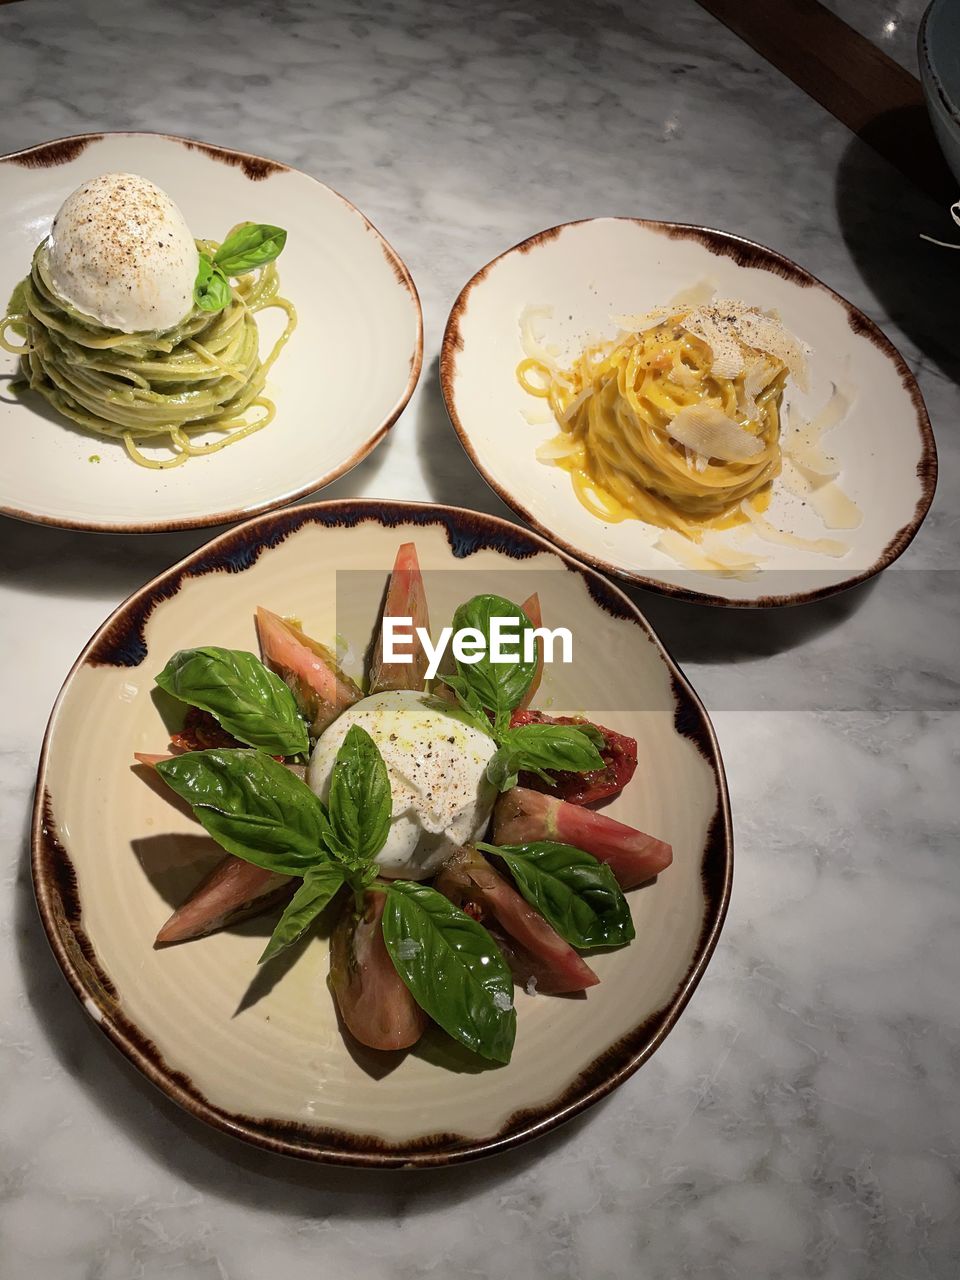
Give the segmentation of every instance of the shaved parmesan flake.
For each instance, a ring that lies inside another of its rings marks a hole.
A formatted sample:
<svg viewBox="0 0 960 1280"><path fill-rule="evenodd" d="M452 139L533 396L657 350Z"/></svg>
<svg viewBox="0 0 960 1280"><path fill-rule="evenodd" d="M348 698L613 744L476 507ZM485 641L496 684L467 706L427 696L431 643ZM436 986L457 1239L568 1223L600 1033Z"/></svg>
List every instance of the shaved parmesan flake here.
<svg viewBox="0 0 960 1280"><path fill-rule="evenodd" d="M799 439L782 448L784 455L805 471L825 479L834 479L839 473L840 469L837 460L827 455L816 445Z"/></svg>
<svg viewBox="0 0 960 1280"><path fill-rule="evenodd" d="M555 422L554 416L546 410L537 410L524 408L520 411L528 424L532 426L549 425Z"/></svg>
<svg viewBox="0 0 960 1280"><path fill-rule="evenodd" d="M563 412L562 417L564 423L569 423L579 410L584 403L594 394L594 386L588 385L575 397Z"/></svg>
<svg viewBox="0 0 960 1280"><path fill-rule="evenodd" d="M783 325L777 317L737 300L723 299L696 307L680 321L683 328L706 343L711 348L713 376L734 379L743 373L745 368L744 347L772 356L786 366L802 389L806 389L807 370L805 348Z"/></svg>
<svg viewBox="0 0 960 1280"><path fill-rule="evenodd" d="M549 462L568 457L577 451L582 445L572 436L561 433L538 446L535 452L536 458L543 462Z"/></svg>
<svg viewBox="0 0 960 1280"><path fill-rule="evenodd" d="M542 363L552 370L556 367L554 358L558 353L558 347L546 344L542 333L535 330L535 322L539 320L550 320L553 315L553 307L543 305L528 305L522 310L519 320L522 347L526 356Z"/></svg>
<svg viewBox="0 0 960 1280"><path fill-rule="evenodd" d="M763 451L764 446L761 440L739 426L716 407L707 403L684 406L666 425L667 432L682 445L706 458L716 458L726 462L737 461L747 461Z"/></svg>
<svg viewBox="0 0 960 1280"><path fill-rule="evenodd" d="M756 398L776 375L777 366L763 356L752 360L747 364L742 385L737 385L738 407L743 415L750 421L759 421L761 412Z"/></svg>
<svg viewBox="0 0 960 1280"><path fill-rule="evenodd" d="M702 307L695 310L681 320L682 327L694 336L702 340L710 348L712 356L711 370L714 376L732 380L744 372L744 360L741 346L730 324L721 324L717 317L712 314L713 308Z"/></svg>
<svg viewBox="0 0 960 1280"><path fill-rule="evenodd" d="M815 476L833 479L839 474L840 468L836 459L826 454L820 446L821 437L840 423L845 416L853 401L852 391L834 384L833 394L823 408L811 421L794 423L790 434L783 446L784 454L805 471Z"/></svg>
<svg viewBox="0 0 960 1280"><path fill-rule="evenodd" d="M823 538L811 539L798 536L777 528L764 518L752 505L749 501L745 500L741 505L743 512L748 516L754 532L765 541L799 550L804 550L837 558L844 556L850 549L848 544L838 540Z"/></svg>
<svg viewBox="0 0 960 1280"><path fill-rule="evenodd" d="M832 395L822 410L810 422L807 428L813 439L818 439L823 434L839 424L845 416L854 401L855 394L851 388L834 383Z"/></svg>
<svg viewBox="0 0 960 1280"><path fill-rule="evenodd" d="M695 543L677 530L662 529L654 546L684 567L742 579L752 577L759 568L759 558L737 550L724 543L718 534L705 531L701 543Z"/></svg>
<svg viewBox="0 0 960 1280"><path fill-rule="evenodd" d="M859 527L862 522L862 514L858 506L842 489L834 479L813 488L808 503L820 518L827 529L834 530L851 530Z"/></svg>
<svg viewBox="0 0 960 1280"><path fill-rule="evenodd" d="M857 528L862 522L862 514L856 503L845 493L834 479L819 477L807 473L785 456L780 481L788 491L803 499L819 517L826 528L833 530L847 530Z"/></svg>
<svg viewBox="0 0 960 1280"><path fill-rule="evenodd" d="M659 324L671 314L671 308L667 306L660 306L643 313L615 315L611 318L627 333L641 333Z"/></svg>
<svg viewBox="0 0 960 1280"><path fill-rule="evenodd" d="M741 338L748 346L772 356L785 365L801 390L807 390L807 364L805 352L797 339L789 333L778 319L764 313L748 311L739 320L736 326Z"/></svg>
<svg viewBox="0 0 960 1280"><path fill-rule="evenodd" d="M695 308L707 304L716 296L717 286L706 280L702 280L677 292L670 301L670 308L677 309Z"/></svg>

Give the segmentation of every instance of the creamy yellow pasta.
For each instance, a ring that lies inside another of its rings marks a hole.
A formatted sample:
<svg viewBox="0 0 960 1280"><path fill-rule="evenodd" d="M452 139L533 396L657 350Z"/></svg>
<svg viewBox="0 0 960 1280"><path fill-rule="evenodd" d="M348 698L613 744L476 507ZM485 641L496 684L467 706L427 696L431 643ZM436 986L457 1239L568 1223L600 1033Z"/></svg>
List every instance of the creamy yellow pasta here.
<svg viewBox="0 0 960 1280"><path fill-rule="evenodd" d="M547 402L561 433L538 450L538 457L569 471L578 498L593 514L608 522L633 517L697 540L705 529L725 528L748 520L745 503L762 510L781 467L781 404L788 375L805 382L805 357L801 345L775 317L737 301L716 301L700 305L666 307L629 320L630 328L613 340L589 346L566 368L532 335L533 312L523 319L526 355L516 370L524 389Z"/></svg>

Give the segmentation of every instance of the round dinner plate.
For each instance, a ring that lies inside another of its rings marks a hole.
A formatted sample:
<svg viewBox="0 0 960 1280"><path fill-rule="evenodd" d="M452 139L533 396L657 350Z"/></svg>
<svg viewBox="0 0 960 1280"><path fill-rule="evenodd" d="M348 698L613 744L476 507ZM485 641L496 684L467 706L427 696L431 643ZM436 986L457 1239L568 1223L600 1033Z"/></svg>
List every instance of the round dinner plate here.
<svg viewBox="0 0 960 1280"><path fill-rule="evenodd" d="M631 601L607 580L519 526L462 509L424 504L360 500L313 504L259 517L220 536L142 588L115 611L80 654L53 710L40 761L33 827L33 877L43 923L58 962L91 1018L146 1076L188 1111L223 1130L267 1148L315 1160L375 1166L438 1165L500 1150L549 1129L611 1091L647 1059L678 1019L717 943L732 884L732 833L722 765L713 729L697 696ZM435 633L459 603L480 591L539 593L546 626L566 625L584 645L580 661L547 666L536 706L581 713L638 739L636 777L604 812L672 842L675 861L655 881L629 893L637 939L622 950L590 954L600 981L583 999L517 993L518 1035L511 1064L495 1067L474 1058L434 1028L406 1055L378 1055L346 1041L326 984L328 945L322 930L291 958L258 972L257 959L277 915L261 917L202 939L159 950L152 943L159 927L218 855L196 823L165 795L158 779L132 766L133 752L163 751L168 735L153 695L155 677L175 650L205 643L255 649L253 617L257 604L300 618L309 635L349 643L346 668L358 676L397 546L416 540Z"/></svg>
<svg viewBox="0 0 960 1280"><path fill-rule="evenodd" d="M936 480L936 450L920 390L900 354L872 321L806 271L778 253L728 233L698 227L628 218L600 218L557 226L514 246L479 271L461 291L449 316L442 345L440 376L448 413L466 451L489 484L526 521L562 547L599 569L668 594L719 605L787 605L828 595L871 577L898 557L913 538L932 501ZM641 521L602 522L579 502L567 471L536 460L536 447L558 433L544 402L526 393L515 372L524 355L519 319L527 307L544 308L538 324L544 342L554 346L561 366L590 343L617 335L618 317L642 314L703 283L714 287L719 298L733 298L779 313L785 326L810 346L808 391L789 388L787 400L805 419L816 416L839 386L853 395L845 419L824 440L840 464L840 484L863 514L858 529L828 532L810 507L775 481L767 521L781 530L803 539L837 538L850 544L840 559L760 539L752 530L727 530L732 546L758 559L759 570L741 577L682 567L655 544L660 530Z"/></svg>
<svg viewBox="0 0 960 1280"><path fill-rule="evenodd" d="M134 172L155 182L179 205L195 237L221 239L239 220L259 221L284 227L289 235L278 265L282 292L296 306L299 324L271 371L265 391L277 405L276 419L263 430L228 448L165 471L141 468L128 457L122 443L83 431L59 416L37 395L14 396L6 389L17 359L0 349L0 426L5 444L0 477L0 512L30 521L96 531L151 532L231 522L284 504L323 487L361 461L383 438L409 400L422 368L422 314L414 282L401 259L361 212L340 195L308 175L278 162L182 138L142 133L78 134L0 158L0 304L4 308L64 198L85 180L107 172ZM258 318L263 352L283 328L280 312L268 310Z"/></svg>

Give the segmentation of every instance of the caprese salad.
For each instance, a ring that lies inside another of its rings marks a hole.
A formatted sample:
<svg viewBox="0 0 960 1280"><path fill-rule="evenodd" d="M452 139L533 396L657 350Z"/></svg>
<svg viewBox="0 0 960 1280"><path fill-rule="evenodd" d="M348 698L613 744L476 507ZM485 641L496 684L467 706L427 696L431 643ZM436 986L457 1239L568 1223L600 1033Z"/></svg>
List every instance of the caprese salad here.
<svg viewBox="0 0 960 1280"><path fill-rule="evenodd" d="M335 652L306 635L299 623L261 608L255 617L261 655L211 646L178 651L157 676L157 684L186 708L183 725L163 755L135 755L139 764L155 769L225 852L225 857L158 931L158 945L194 939L285 902L261 964L303 938L327 909L337 914L330 940L330 986L348 1033L373 1050L404 1050L417 1043L431 1020L471 1050L492 1062L509 1062L516 1033L514 982L533 994L579 993L600 981L581 953L629 944L635 931L624 891L655 877L672 861L671 846L588 807L623 790L637 767L637 741L579 717L555 717L530 709L543 673L543 642L521 644L509 661L454 659L427 689L427 657L414 638L408 662L384 659L382 617L363 689L340 669ZM426 595L414 543L401 545L385 596L383 617L411 619L430 634ZM476 596L456 609L452 627L488 635L492 619L510 619L520 637L542 625L537 595L520 605L490 594Z"/></svg>

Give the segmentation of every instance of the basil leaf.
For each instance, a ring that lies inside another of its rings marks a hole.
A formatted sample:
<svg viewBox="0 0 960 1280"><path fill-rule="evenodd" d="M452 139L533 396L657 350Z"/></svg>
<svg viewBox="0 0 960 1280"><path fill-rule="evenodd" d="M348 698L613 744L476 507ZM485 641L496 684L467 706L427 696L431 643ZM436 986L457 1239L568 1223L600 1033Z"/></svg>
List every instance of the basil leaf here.
<svg viewBox="0 0 960 1280"><path fill-rule="evenodd" d="M343 868L328 862L308 869L302 883L281 917L258 963L264 963L298 941L343 885L346 878Z"/></svg>
<svg viewBox="0 0 960 1280"><path fill-rule="evenodd" d="M214 265L206 255L200 254L197 275L194 286L194 302L202 310L209 312L216 312L225 308L231 302L232 292L229 283L222 271Z"/></svg>
<svg viewBox="0 0 960 1280"><path fill-rule="evenodd" d="M447 1033L484 1058L503 1063L510 1061L516 1030L512 975L488 932L436 890L422 883L395 881L386 886L387 900L382 920L383 938L394 966L416 1001Z"/></svg>
<svg viewBox="0 0 960 1280"><path fill-rule="evenodd" d="M372 862L383 847L389 831L392 809L391 789L386 767L378 748L368 733L358 725L352 725L338 751L332 772L329 797L329 816L331 829L330 852L353 869L358 869Z"/></svg>
<svg viewBox="0 0 960 1280"><path fill-rule="evenodd" d="M179 796L188 802L207 832L228 852L265 869L282 874L303 876L309 868L328 860L324 850L330 826L323 805L310 789L284 766L262 752L226 748L187 753L156 763L157 771Z"/></svg>
<svg viewBox="0 0 960 1280"><path fill-rule="evenodd" d="M582 722L569 727L575 728L580 733L586 736L591 743L600 750L605 747L607 741L603 733L595 724L587 722ZM604 762L601 759L601 766Z"/></svg>
<svg viewBox="0 0 960 1280"><path fill-rule="evenodd" d="M587 853L572 846L551 841L538 841L519 845L496 846L479 842L476 848L496 855L506 863L522 896L538 910L560 935L573 946L585 949L626 944L636 936L628 904L610 868Z"/></svg>
<svg viewBox="0 0 960 1280"><path fill-rule="evenodd" d="M521 702L536 672L538 664L535 645L529 662L523 658L524 636L534 628L521 608L504 598L491 594L477 595L459 607L454 614L453 625L454 634L465 628L475 628L486 638L487 650L477 662L467 664L455 658L458 674L471 688L484 708L493 713L499 726L509 717L509 713ZM492 621L494 617L516 621L517 645L515 661L493 662L490 656Z"/></svg>
<svg viewBox="0 0 960 1280"><path fill-rule="evenodd" d="M226 276L234 276L255 270L276 259L285 245L287 233L284 229L265 224L245 223L227 237L215 254L213 262Z"/></svg>
<svg viewBox="0 0 960 1280"><path fill-rule="evenodd" d="M500 748L489 761L486 770L486 778L495 789L499 792L509 791L518 785L518 776L519 768L508 749Z"/></svg>
<svg viewBox="0 0 960 1280"><path fill-rule="evenodd" d="M516 785L518 770L534 772L554 786L556 781L545 771L586 772L604 768L604 762L590 735L578 726L543 723L531 723L502 730L498 737L500 748L488 765L487 775L492 784L502 791Z"/></svg>
<svg viewBox="0 0 960 1280"><path fill-rule="evenodd" d="M490 735L493 733L493 726L478 696L465 679L459 675L448 674L442 680L452 690L457 700L456 706L440 699L435 700L437 708L457 717L463 722L471 725Z"/></svg>
<svg viewBox="0 0 960 1280"><path fill-rule="evenodd" d="M252 653L209 646L178 651L156 678L157 685L179 700L210 712L229 733L248 745L260 747L272 754L290 756L307 752L310 739L291 692L280 677L270 671Z"/></svg>

